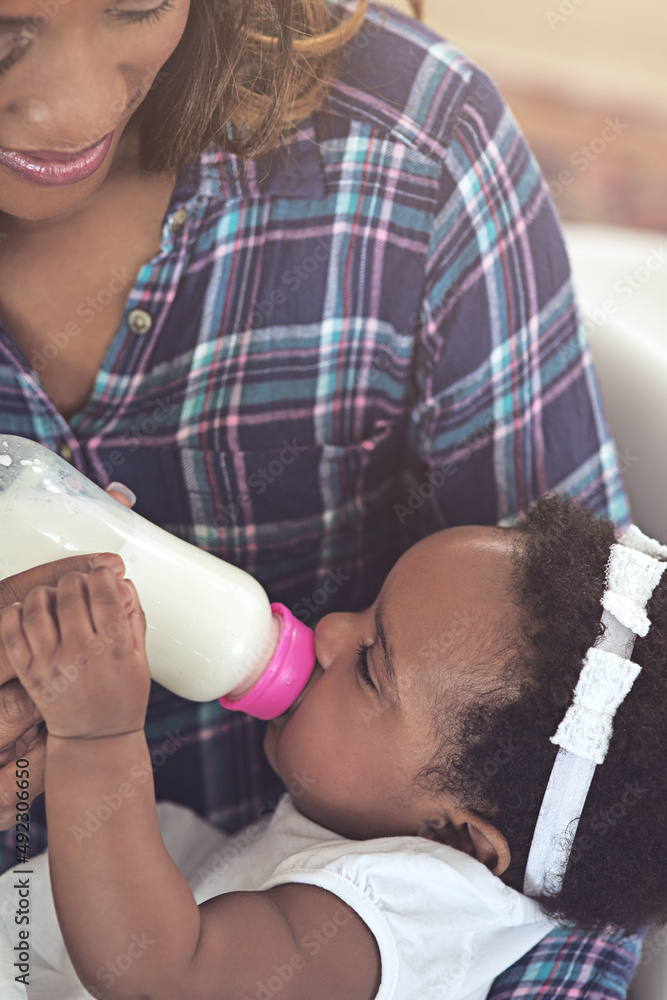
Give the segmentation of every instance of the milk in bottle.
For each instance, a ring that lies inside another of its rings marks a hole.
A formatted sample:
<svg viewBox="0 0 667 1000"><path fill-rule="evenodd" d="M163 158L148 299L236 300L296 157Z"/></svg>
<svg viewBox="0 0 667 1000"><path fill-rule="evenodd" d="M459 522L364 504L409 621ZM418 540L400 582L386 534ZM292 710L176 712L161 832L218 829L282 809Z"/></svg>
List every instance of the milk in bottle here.
<svg viewBox="0 0 667 1000"><path fill-rule="evenodd" d="M27 439L8 435L0 436L0 579L37 565L79 553L116 552L124 560L127 576L136 586L147 620L146 649L152 677L177 695L200 702L217 698L228 708L239 708L259 718L273 718L287 709L298 697L312 672L315 660L313 633L280 604L271 605L262 587L246 572L174 536L118 503L56 454Z"/></svg>

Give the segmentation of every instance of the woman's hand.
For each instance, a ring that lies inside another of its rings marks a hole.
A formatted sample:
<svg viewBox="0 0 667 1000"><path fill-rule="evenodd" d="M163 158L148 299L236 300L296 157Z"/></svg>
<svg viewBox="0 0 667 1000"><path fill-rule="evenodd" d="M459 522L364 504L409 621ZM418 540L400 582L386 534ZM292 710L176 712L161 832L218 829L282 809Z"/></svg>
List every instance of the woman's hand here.
<svg viewBox="0 0 667 1000"><path fill-rule="evenodd" d="M137 731L143 729L150 687L150 675L145 649L145 618L132 582L119 580L108 567L99 567L87 573L68 573L60 579L55 587L39 586L29 592L22 603L16 603L4 609L0 618L0 637L5 657L14 669L25 690L45 719L49 734L59 737L85 739Z"/></svg>
<svg viewBox="0 0 667 1000"><path fill-rule="evenodd" d="M16 815L15 760L26 756L30 761L30 787L31 799L44 792L45 741L46 731L38 732L38 724L42 717L39 710L16 677L15 668L5 655L4 645L0 643L0 831L14 826ZM91 565L110 567L120 579L126 570L120 556L110 553L96 555L83 555L55 561L35 567L0 581L0 613L13 602L23 600L36 585L54 586L67 572L91 570Z"/></svg>
<svg viewBox="0 0 667 1000"><path fill-rule="evenodd" d="M105 491L112 497L125 506L131 508L136 504L136 496L126 485L116 481L109 484Z"/></svg>

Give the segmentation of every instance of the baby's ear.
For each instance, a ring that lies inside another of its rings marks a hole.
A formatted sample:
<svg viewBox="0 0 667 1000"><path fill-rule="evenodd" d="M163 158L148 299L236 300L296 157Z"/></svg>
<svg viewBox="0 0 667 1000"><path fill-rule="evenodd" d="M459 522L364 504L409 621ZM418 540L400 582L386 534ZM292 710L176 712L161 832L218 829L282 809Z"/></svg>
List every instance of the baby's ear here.
<svg viewBox="0 0 667 1000"><path fill-rule="evenodd" d="M506 839L493 825L476 817L467 823L468 834L473 848L473 855L487 867L493 874L498 876L502 875L509 865L511 860L511 854Z"/></svg>
<svg viewBox="0 0 667 1000"><path fill-rule="evenodd" d="M455 807L439 816L423 822L418 834L452 847L474 857L488 868L495 875L502 875L511 862L511 855L507 841L497 828L471 811Z"/></svg>

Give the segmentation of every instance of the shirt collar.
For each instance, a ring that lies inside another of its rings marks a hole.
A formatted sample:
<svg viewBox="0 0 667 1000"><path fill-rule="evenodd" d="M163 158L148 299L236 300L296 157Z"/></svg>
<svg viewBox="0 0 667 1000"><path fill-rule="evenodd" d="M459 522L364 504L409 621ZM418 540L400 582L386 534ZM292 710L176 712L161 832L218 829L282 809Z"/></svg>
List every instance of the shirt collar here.
<svg viewBox="0 0 667 1000"><path fill-rule="evenodd" d="M277 147L255 160L245 160L241 157L223 150L213 142L207 145L198 158L180 171L173 199L183 203L194 195L210 199L228 199L248 197L273 196L304 199L322 200L326 194L323 167L312 116L310 116Z"/></svg>

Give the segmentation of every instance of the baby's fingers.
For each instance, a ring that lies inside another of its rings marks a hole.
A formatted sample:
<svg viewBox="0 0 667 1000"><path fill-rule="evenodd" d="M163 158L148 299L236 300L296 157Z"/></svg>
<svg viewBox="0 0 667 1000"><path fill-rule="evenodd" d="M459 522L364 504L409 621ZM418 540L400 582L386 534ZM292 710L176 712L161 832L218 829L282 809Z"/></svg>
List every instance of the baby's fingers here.
<svg viewBox="0 0 667 1000"><path fill-rule="evenodd" d="M129 623L134 646L137 651L145 651L146 623L146 619L145 614L141 606L136 588L130 579L120 580L120 589L127 598L125 606L129 617Z"/></svg>
<svg viewBox="0 0 667 1000"><path fill-rule="evenodd" d="M69 653L87 643L94 632L94 627L89 606L88 587L88 576L82 573L74 572L64 575L58 582L56 593L56 601L58 622L63 646ZM107 572L106 568L102 571Z"/></svg>
<svg viewBox="0 0 667 1000"><path fill-rule="evenodd" d="M90 602L90 613L95 631L118 659L131 654L134 650L134 644L130 622L131 603L128 607L128 595L127 586L116 579L112 571L105 567L90 571L88 578L88 586Z"/></svg>

